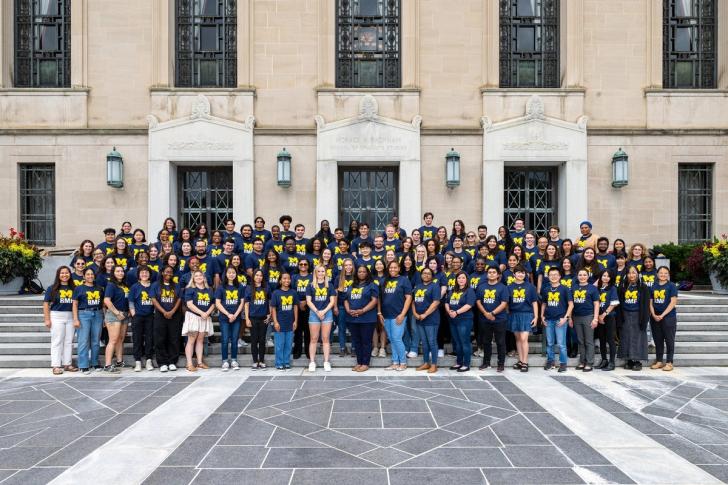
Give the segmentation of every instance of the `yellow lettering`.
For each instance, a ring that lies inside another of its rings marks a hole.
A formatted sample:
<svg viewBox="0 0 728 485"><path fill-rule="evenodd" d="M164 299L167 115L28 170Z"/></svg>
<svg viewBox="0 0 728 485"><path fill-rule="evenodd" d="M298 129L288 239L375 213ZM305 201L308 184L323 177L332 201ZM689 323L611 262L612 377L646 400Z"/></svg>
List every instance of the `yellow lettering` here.
<svg viewBox="0 0 728 485"><path fill-rule="evenodd" d="M225 299L228 300L237 300L238 298L238 290L225 290Z"/></svg>
<svg viewBox="0 0 728 485"><path fill-rule="evenodd" d="M549 292L548 295L548 302L554 302L558 303L560 300L560 294L558 293Z"/></svg>
<svg viewBox="0 0 728 485"><path fill-rule="evenodd" d="M525 288L520 288L522 289L514 289L513 292L513 298L525 298L525 294L526 292Z"/></svg>
<svg viewBox="0 0 728 485"><path fill-rule="evenodd" d="M281 305L283 306L288 305L292 305L293 303L293 296L281 296Z"/></svg>
<svg viewBox="0 0 728 485"><path fill-rule="evenodd" d="M326 297L328 292L328 289L326 288L316 288L315 291L315 296L320 297L318 296Z"/></svg>

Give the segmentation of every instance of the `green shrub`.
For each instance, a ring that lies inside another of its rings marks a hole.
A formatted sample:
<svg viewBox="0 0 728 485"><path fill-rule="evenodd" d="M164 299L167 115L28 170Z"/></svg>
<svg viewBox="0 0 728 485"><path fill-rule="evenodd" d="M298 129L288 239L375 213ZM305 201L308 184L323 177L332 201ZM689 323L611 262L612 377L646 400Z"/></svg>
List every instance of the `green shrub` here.
<svg viewBox="0 0 728 485"><path fill-rule="evenodd" d="M702 249L703 245L699 243L683 243L681 244L671 243L656 245L653 249L655 255L661 253L670 260L671 274L671 279L677 282L687 280L699 284L708 283L708 279L701 262L701 264L691 264L691 259L698 248ZM703 250L697 251L701 253Z"/></svg>

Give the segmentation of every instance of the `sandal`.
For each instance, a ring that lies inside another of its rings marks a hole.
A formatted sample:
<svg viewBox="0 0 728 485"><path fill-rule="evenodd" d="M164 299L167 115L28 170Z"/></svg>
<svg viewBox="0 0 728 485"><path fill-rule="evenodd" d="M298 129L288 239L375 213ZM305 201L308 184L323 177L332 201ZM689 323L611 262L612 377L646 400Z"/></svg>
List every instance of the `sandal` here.
<svg viewBox="0 0 728 485"><path fill-rule="evenodd" d="M186 368L189 372L195 372L199 369L198 368L192 365L187 365Z"/></svg>
<svg viewBox="0 0 728 485"><path fill-rule="evenodd" d="M520 372L528 372L529 370L529 364L527 363L522 363L522 365L520 369Z"/></svg>
<svg viewBox="0 0 728 485"><path fill-rule="evenodd" d="M206 363L202 362L199 362L197 365L198 368L201 369L209 369L209 367Z"/></svg>
<svg viewBox="0 0 728 485"><path fill-rule="evenodd" d="M520 370L524 364L520 360L513 364L513 369L515 369Z"/></svg>
<svg viewBox="0 0 728 485"><path fill-rule="evenodd" d="M54 367L52 371L54 375L62 375L63 373L63 368L59 367Z"/></svg>
<svg viewBox="0 0 728 485"><path fill-rule="evenodd" d="M67 365L69 366L64 366L64 371L71 372L76 372L80 370L78 368L73 366L74 365Z"/></svg>

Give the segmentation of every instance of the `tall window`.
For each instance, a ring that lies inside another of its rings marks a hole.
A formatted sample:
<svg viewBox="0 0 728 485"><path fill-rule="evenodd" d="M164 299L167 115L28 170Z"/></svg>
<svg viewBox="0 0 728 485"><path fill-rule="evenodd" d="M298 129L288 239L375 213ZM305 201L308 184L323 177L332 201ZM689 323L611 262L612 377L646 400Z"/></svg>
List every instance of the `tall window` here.
<svg viewBox="0 0 728 485"><path fill-rule="evenodd" d="M401 88L400 55L400 0L337 0L337 39L336 86L343 88Z"/></svg>
<svg viewBox="0 0 728 485"><path fill-rule="evenodd" d="M235 87L237 83L237 40L236 36L237 24L236 0L176 0L176 87Z"/></svg>
<svg viewBox="0 0 728 485"><path fill-rule="evenodd" d="M716 87L716 0L664 0L663 27L663 87L695 89Z"/></svg>
<svg viewBox="0 0 728 485"><path fill-rule="evenodd" d="M678 194L679 222L678 237L679 242L696 242L712 239L713 166L709 164L679 164Z"/></svg>
<svg viewBox="0 0 728 485"><path fill-rule="evenodd" d="M19 169L19 185L20 231L24 232L28 241L34 244L46 246L55 246L55 169L53 164L20 164Z"/></svg>
<svg viewBox="0 0 728 485"><path fill-rule="evenodd" d="M500 0L500 86L507 88L555 88L560 86L559 51L559 0Z"/></svg>
<svg viewBox="0 0 728 485"><path fill-rule="evenodd" d="M70 73L71 39L70 35L71 9L71 0L15 0L14 16L15 32L15 59L14 86L19 87L70 87Z"/></svg>

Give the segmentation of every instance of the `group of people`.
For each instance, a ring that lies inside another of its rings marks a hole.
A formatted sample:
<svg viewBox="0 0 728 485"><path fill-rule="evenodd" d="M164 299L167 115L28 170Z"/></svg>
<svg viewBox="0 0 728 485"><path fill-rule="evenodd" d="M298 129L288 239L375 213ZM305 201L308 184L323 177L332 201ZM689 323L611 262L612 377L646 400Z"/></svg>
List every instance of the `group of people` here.
<svg viewBox="0 0 728 485"><path fill-rule="evenodd" d="M321 341L324 371L330 371L331 344L338 335L339 356L351 355L357 359L352 371L366 372L373 357L387 357L387 340L391 348L391 371L402 371L422 351L423 360L416 370L434 374L449 342L456 359L450 370L469 372L473 354L482 355L481 370L491 367L493 340L497 351L496 370L503 372L507 354L518 358L513 368L525 373L529 370L529 335L540 333L546 369L567 370L568 356L578 357L577 371L614 370L618 356L629 370L641 371L652 339L657 353L651 368L672 371L676 328L677 287L671 282L669 268L656 266L645 245L595 236L590 221L582 221L578 240L562 239L557 225L542 235L526 230L522 218L490 235L484 224L469 232L461 220L454 221L451 230L434 224L434 214L426 212L421 227L405 232L395 215L382 234L371 234L368 224L352 221L346 231L323 220L314 236L306 238L306 228L285 215L268 230L262 216L236 230L235 220L226 220L224 230L208 231L207 226L177 229L175 220L168 217L151 243L143 230L124 222L119 232L107 227L101 244L83 240L68 266L60 266L44 297L45 325L50 328L52 373L100 370L116 374L124 364L124 339L131 324L135 371L158 369L175 372L182 344L188 372L209 368L204 359L207 339L214 333L212 315L218 314L223 371L239 369L238 346L249 333L253 370L266 369L266 340L273 334L275 369L289 370L292 360L307 355L310 373L316 371L318 346ZM72 364L72 341L75 333L78 341L78 367ZM99 362L102 338L106 342L103 366ZM595 365L595 343L598 339L601 361Z"/></svg>

